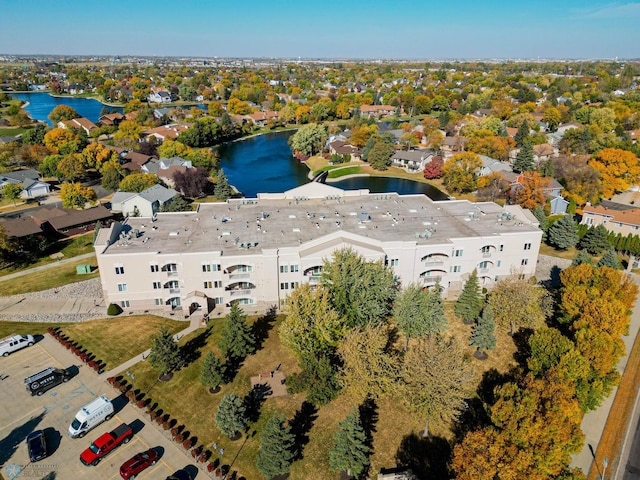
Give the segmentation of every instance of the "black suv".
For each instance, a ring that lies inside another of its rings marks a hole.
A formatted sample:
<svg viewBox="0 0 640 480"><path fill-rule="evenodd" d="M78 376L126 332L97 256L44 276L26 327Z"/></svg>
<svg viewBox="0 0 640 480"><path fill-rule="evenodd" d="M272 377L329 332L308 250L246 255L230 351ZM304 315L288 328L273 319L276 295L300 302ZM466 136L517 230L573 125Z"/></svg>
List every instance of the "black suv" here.
<svg viewBox="0 0 640 480"><path fill-rule="evenodd" d="M26 440L30 461L33 462L43 459L47 456L47 448L45 436L44 432L42 430L38 430L31 433L27 436Z"/></svg>

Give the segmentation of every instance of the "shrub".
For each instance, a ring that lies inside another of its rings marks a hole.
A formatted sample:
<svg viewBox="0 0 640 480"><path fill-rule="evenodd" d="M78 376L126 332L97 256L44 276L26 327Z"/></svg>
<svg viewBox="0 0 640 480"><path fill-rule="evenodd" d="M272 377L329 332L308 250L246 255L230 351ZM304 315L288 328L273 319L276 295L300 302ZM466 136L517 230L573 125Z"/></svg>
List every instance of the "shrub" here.
<svg viewBox="0 0 640 480"><path fill-rule="evenodd" d="M171 426L170 422L167 418L167 420L164 420L162 424L164 430L169 430Z"/></svg>
<svg viewBox="0 0 640 480"><path fill-rule="evenodd" d="M207 462L210 456L210 452L208 451L203 451L199 454L198 458L198 462L200 463L204 463Z"/></svg>
<svg viewBox="0 0 640 480"><path fill-rule="evenodd" d="M156 423L159 425L163 425L165 421L160 413L156 412L155 412L157 416L155 418Z"/></svg>
<svg viewBox="0 0 640 480"><path fill-rule="evenodd" d="M190 439L185 439L187 440L183 440L182 445L185 450L189 450L190 449L192 445Z"/></svg>
<svg viewBox="0 0 640 480"><path fill-rule="evenodd" d="M116 381L115 377L109 377L108 379L107 377L107 381L110 385L114 386L115 385L115 381Z"/></svg>
<svg viewBox="0 0 640 480"><path fill-rule="evenodd" d="M216 467L215 463L211 462L209 462L206 468L207 472L211 473L215 468Z"/></svg>
<svg viewBox="0 0 640 480"><path fill-rule="evenodd" d="M143 400L138 400L137 404L136 405L137 407L141 409L144 408L145 404L145 401Z"/></svg>
<svg viewBox="0 0 640 480"><path fill-rule="evenodd" d="M118 315L122 313L122 309L119 305L112 303L108 306L107 313L110 316L114 316Z"/></svg>

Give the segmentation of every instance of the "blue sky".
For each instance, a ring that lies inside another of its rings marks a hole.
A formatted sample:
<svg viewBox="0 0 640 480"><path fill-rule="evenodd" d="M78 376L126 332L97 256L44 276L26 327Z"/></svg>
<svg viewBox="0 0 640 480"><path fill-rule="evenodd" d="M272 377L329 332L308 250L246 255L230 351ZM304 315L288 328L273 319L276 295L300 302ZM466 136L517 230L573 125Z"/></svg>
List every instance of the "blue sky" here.
<svg viewBox="0 0 640 480"><path fill-rule="evenodd" d="M640 58L640 1L542 0L420 0L351 0L270 0L172 0L112 0L108 1L46 0L26 2L22 0L0 0L2 27L0 31L0 54L64 54L251 57L354 58L410 58L417 59L474 58Z"/></svg>

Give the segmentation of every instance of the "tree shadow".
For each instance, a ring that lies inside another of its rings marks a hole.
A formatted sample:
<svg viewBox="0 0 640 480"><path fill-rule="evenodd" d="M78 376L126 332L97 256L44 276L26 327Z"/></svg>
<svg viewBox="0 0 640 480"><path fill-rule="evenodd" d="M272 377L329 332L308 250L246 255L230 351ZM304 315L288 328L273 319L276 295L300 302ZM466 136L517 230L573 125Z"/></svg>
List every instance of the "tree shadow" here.
<svg viewBox="0 0 640 480"><path fill-rule="evenodd" d="M246 412L249 422L256 422L259 418L262 404L266 398L271 392L271 388L266 384L256 384L244 398L244 403L246 407Z"/></svg>
<svg viewBox="0 0 640 480"><path fill-rule="evenodd" d="M451 477L448 466L450 462L452 453L452 448L450 444L446 439L439 437L422 437L415 433L411 433L403 438L395 456L397 464L405 468L409 468L420 478L427 478L430 480L449 480Z"/></svg>
<svg viewBox="0 0 640 480"><path fill-rule="evenodd" d="M210 329L206 328L203 332L186 342L180 349L180 354L183 361L183 365L187 366L197 360L201 355L201 349L207 344L207 340L211 333Z"/></svg>
<svg viewBox="0 0 640 480"><path fill-rule="evenodd" d="M378 419L378 407L375 402L375 400L368 396L358 408L361 422L366 438L366 443L371 449L373 446L373 435L376 431L375 425L376 426Z"/></svg>
<svg viewBox="0 0 640 480"><path fill-rule="evenodd" d="M20 445L24 442L28 434L35 430L37 426L45 416L45 412L43 411L38 415L31 418L22 424L16 427L11 431L2 439L0 439L0 465L5 465L11 458Z"/></svg>
<svg viewBox="0 0 640 480"><path fill-rule="evenodd" d="M273 306L268 309L266 313L255 321L252 326L252 329L255 341L255 347L256 351L260 350L264 342L268 337L276 318L276 307Z"/></svg>
<svg viewBox="0 0 640 480"><path fill-rule="evenodd" d="M229 357L223 366L223 383L227 384L233 382L235 378L243 363L243 359L233 357Z"/></svg>
<svg viewBox="0 0 640 480"><path fill-rule="evenodd" d="M303 458L302 453L306 444L309 442L309 436L308 434L318 416L317 414L318 410L316 406L305 400L289 422L291 431L295 437L294 450L294 460L299 460Z"/></svg>
<svg viewBox="0 0 640 480"><path fill-rule="evenodd" d="M514 333L512 337L517 350L514 354L514 358L519 366L523 369L527 369L527 360L531 357L531 352L529 344L529 340L535 331L529 328L521 328Z"/></svg>

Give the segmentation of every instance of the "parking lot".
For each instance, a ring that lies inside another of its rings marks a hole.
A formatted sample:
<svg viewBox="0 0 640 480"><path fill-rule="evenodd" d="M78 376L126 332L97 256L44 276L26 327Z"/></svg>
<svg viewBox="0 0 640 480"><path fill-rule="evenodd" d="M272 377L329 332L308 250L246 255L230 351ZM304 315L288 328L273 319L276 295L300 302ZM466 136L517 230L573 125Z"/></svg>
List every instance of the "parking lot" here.
<svg viewBox="0 0 640 480"><path fill-rule="evenodd" d="M119 466L137 453L153 447L160 455L160 461L135 477L139 479L164 479L174 471L187 466L192 475L197 473L197 478L206 478L206 474L199 471L182 449L169 439L138 410L127 404L125 399L92 371L82 367L79 360L47 335L33 346L21 350L6 357L0 357L0 423L0 471L5 479L22 478L42 478L71 479L76 478L119 479ZM101 393L111 399L115 408L115 414L113 418L89 431L84 438L72 439L67 434L68 426L79 409ZM127 423L134 431L134 439L112 452L96 466L84 466L79 459L80 454L96 438L122 423ZM63 383L39 396L30 396L24 385L24 378L51 366L71 370L75 375L68 383ZM49 450L49 457L31 464L24 440L33 430L44 430Z"/></svg>

